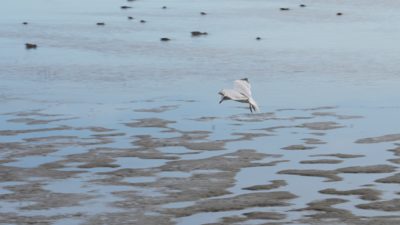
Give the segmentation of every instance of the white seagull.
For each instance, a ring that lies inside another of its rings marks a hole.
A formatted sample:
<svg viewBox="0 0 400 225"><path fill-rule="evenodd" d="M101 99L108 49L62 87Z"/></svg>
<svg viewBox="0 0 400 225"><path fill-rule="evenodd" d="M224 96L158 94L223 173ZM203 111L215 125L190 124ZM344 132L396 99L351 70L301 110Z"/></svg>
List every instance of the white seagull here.
<svg viewBox="0 0 400 225"><path fill-rule="evenodd" d="M249 104L249 108L251 112L255 111L259 111L259 107L255 101L252 97L251 90L251 86L247 78L242 78L244 79L235 80L234 83L234 89L223 89L217 94L221 95L221 99L219 103L221 104L224 100L232 100L237 101L243 103L247 103Z"/></svg>

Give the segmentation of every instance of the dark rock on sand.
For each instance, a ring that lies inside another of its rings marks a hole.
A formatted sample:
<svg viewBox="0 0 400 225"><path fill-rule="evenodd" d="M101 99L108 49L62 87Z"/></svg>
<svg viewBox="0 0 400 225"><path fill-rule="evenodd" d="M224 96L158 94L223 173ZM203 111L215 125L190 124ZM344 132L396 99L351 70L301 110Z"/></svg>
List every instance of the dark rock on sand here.
<svg viewBox="0 0 400 225"><path fill-rule="evenodd" d="M140 20L140 23L146 23L146 20Z"/></svg>
<svg viewBox="0 0 400 225"><path fill-rule="evenodd" d="M162 9L167 9L167 7L165 6L163 6Z"/></svg>
<svg viewBox="0 0 400 225"><path fill-rule="evenodd" d="M291 9L287 8L280 8L281 11L289 11Z"/></svg>
<svg viewBox="0 0 400 225"><path fill-rule="evenodd" d="M95 24L99 26L104 26L106 24L103 22L99 22Z"/></svg>
<svg viewBox="0 0 400 225"><path fill-rule="evenodd" d="M28 25L28 22L24 22L21 24L25 25Z"/></svg>
<svg viewBox="0 0 400 225"><path fill-rule="evenodd" d="M129 6L122 6L119 8L124 9L129 9L133 7Z"/></svg>
<svg viewBox="0 0 400 225"><path fill-rule="evenodd" d="M30 43L26 43L25 45L26 49L36 49L37 47L37 45L35 44Z"/></svg>
<svg viewBox="0 0 400 225"><path fill-rule="evenodd" d="M130 20L131 20L135 19L131 16L128 16L129 21Z"/></svg>
<svg viewBox="0 0 400 225"><path fill-rule="evenodd" d="M256 37L256 40L261 40L261 37Z"/></svg>
<svg viewBox="0 0 400 225"><path fill-rule="evenodd" d="M204 12L200 12L200 15L206 15L208 14Z"/></svg>
<svg viewBox="0 0 400 225"><path fill-rule="evenodd" d="M340 12L339 12L335 15L340 16L344 14Z"/></svg>
<svg viewBox="0 0 400 225"><path fill-rule="evenodd" d="M160 41L170 41L170 39L168 38L161 38Z"/></svg>
<svg viewBox="0 0 400 225"><path fill-rule="evenodd" d="M306 7L306 5L305 4L301 4L298 6L302 7Z"/></svg>
<svg viewBox="0 0 400 225"><path fill-rule="evenodd" d="M357 189L344 191L340 191L333 188L327 188L329 189L325 189L318 191L323 194L343 195L359 195L361 199L366 200L373 201L381 199L379 197L381 193L380 191L372 189L366 188Z"/></svg>
<svg viewBox="0 0 400 225"><path fill-rule="evenodd" d="M193 37L198 36L208 35L208 33L207 32L193 31L192 30L191 34Z"/></svg>
<svg viewBox="0 0 400 225"><path fill-rule="evenodd" d="M371 166L359 166L340 168L336 170L340 172L343 173L390 173L395 171L397 167L389 165L373 165Z"/></svg>

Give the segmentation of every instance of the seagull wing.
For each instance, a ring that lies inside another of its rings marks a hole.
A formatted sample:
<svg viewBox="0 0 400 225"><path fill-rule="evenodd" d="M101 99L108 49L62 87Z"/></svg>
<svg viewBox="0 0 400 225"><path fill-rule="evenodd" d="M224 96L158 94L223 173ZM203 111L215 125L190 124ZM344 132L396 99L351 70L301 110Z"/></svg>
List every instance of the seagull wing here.
<svg viewBox="0 0 400 225"><path fill-rule="evenodd" d="M228 98L232 100L239 101L246 101L244 100L248 99L248 97L239 92L239 91L231 89L224 89L223 96Z"/></svg>
<svg viewBox="0 0 400 225"><path fill-rule="evenodd" d="M250 98L252 96L251 91L251 86L247 79L241 79L239 80L235 80L234 83L234 89L242 94L248 98Z"/></svg>

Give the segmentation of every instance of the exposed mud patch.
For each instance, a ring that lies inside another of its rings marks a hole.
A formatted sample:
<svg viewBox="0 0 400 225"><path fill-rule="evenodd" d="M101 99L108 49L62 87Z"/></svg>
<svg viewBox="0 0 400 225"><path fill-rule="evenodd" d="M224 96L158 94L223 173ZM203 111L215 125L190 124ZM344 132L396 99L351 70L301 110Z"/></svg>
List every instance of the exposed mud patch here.
<svg viewBox="0 0 400 225"><path fill-rule="evenodd" d="M312 115L315 116L327 116L334 117L338 119L343 120L356 119L363 118L362 116L348 115L341 115L334 112L313 112Z"/></svg>
<svg viewBox="0 0 400 225"><path fill-rule="evenodd" d="M323 200L308 203L308 207L299 210L302 211L309 211L309 210L318 212L318 213L308 216L314 219L339 219L341 220L346 219L350 219L355 217L352 213L346 210L336 208L332 207L334 205L343 203L347 202L347 200L336 198L332 198ZM312 222L312 219L307 221ZM319 221L313 221L314 223Z"/></svg>
<svg viewBox="0 0 400 225"><path fill-rule="evenodd" d="M400 173L397 173L397 174L384 178L378 179L374 182L383 183L396 183L400 184Z"/></svg>
<svg viewBox="0 0 400 225"><path fill-rule="evenodd" d="M341 172L342 173L390 173L395 171L397 167L389 165L372 165L370 166L359 166L349 167L337 169L337 171Z"/></svg>
<svg viewBox="0 0 400 225"><path fill-rule="evenodd" d="M178 105L163 105L165 106L154 107L156 108L140 109L136 109L133 111L138 112L145 112L156 113L160 113L173 110L178 108L180 106Z"/></svg>
<svg viewBox="0 0 400 225"><path fill-rule="evenodd" d="M284 150L308 150L313 149L316 147L301 145L291 145L289 146L281 148Z"/></svg>
<svg viewBox="0 0 400 225"><path fill-rule="evenodd" d="M400 199L392 199L394 200L384 201L380 201L363 204L356 205L357 208L366 209L370 209L384 211L400 211Z"/></svg>
<svg viewBox="0 0 400 225"><path fill-rule="evenodd" d="M356 140L355 143L362 144L383 143L381 142L392 142L399 141L400 139L400 134L389 134L387 135L380 136L374 137L370 137Z"/></svg>
<svg viewBox="0 0 400 225"><path fill-rule="evenodd" d="M373 189L364 188L360 189L349 190L345 191L341 191L331 188L327 189L324 189L319 191L319 192L324 194L343 195L359 195L361 199L366 200L372 201L379 200L381 192Z"/></svg>
<svg viewBox="0 0 400 225"><path fill-rule="evenodd" d="M187 216L202 212L215 212L235 210L239 210L252 207L265 207L284 206L290 204L286 201L298 197L288 192L261 192L256 193L244 194L233 197L228 198L212 199L201 201L192 206L180 209L174 209L168 210L172 213L179 217Z"/></svg>
<svg viewBox="0 0 400 225"><path fill-rule="evenodd" d="M324 156L331 157L335 157L343 159L350 158L358 158L366 156L364 155L349 154L337 153L335 154L321 154L309 155L312 157L317 157Z"/></svg>
<svg viewBox="0 0 400 225"><path fill-rule="evenodd" d="M305 144L316 145L326 144L327 143L319 139L313 138L303 138L305 139L301 139L305 141Z"/></svg>
<svg viewBox="0 0 400 225"><path fill-rule="evenodd" d="M167 124L176 123L175 121L166 120L158 118L145 118L143 119L138 119L137 122L133 122L125 123L126 126L131 127L148 127L161 128L165 128L169 125Z"/></svg>
<svg viewBox="0 0 400 225"><path fill-rule="evenodd" d="M340 128L343 128L344 126L337 124L339 123L333 122L313 122L309 123L305 123L301 125L300 125L297 127L306 128L312 130L328 130Z"/></svg>
<svg viewBox="0 0 400 225"><path fill-rule="evenodd" d="M300 161L300 163L305 164L338 164L342 162L343 162L343 160L329 159L320 159L316 160L306 160Z"/></svg>
<svg viewBox="0 0 400 225"><path fill-rule="evenodd" d="M342 179L341 177L337 176L338 172L337 171L329 170L316 170L312 169L308 170L297 170L293 169L291 170L287 170L279 171L278 174L283 174L294 175L305 176L320 177L327 178L326 182L341 181Z"/></svg>
<svg viewBox="0 0 400 225"><path fill-rule="evenodd" d="M273 180L272 179L271 184L260 185L256 185L248 187L242 188L244 190L268 190L275 189L284 186L288 185L287 184L287 182L283 180Z"/></svg>

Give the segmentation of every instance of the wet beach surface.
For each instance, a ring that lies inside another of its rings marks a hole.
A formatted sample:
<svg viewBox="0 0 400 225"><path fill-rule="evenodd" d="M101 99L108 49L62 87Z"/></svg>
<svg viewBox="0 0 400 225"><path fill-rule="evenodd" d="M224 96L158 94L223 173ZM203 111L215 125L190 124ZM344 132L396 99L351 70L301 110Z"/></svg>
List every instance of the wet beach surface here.
<svg viewBox="0 0 400 225"><path fill-rule="evenodd" d="M399 16L392 10L400 5L391 1L369 1L333 2L315 1L296 2L290 1L143 1L32 1L5 1L0 9L3 18L0 22L0 124L0 224L7 224L328 224L400 224L400 134L398 116L400 111L398 85L400 78L398 37L400 32L397 28ZM232 80L248 76L262 113L250 114L247 107L238 103L228 102L218 105L220 88L231 87ZM25 43L36 43L38 48L26 49ZM207 35L192 36L192 31L207 32Z"/></svg>

